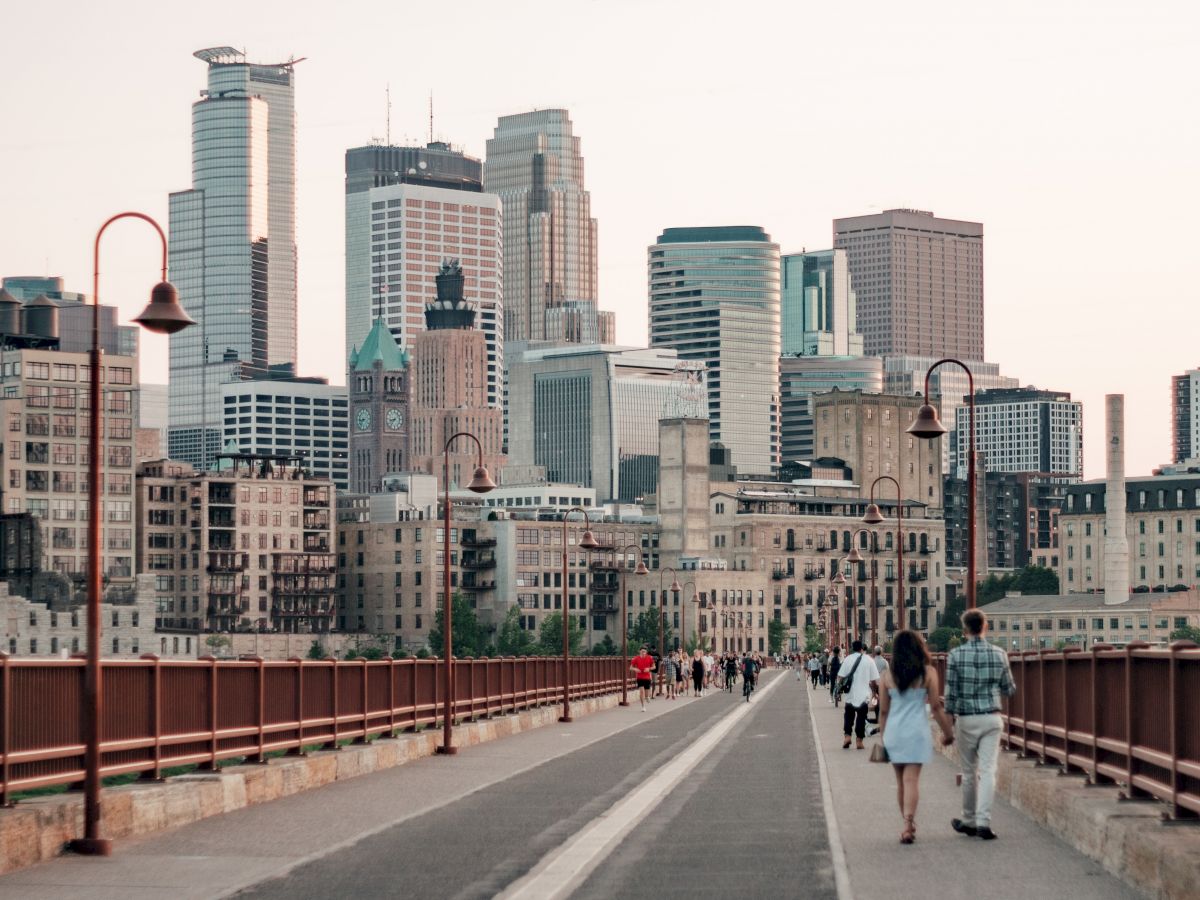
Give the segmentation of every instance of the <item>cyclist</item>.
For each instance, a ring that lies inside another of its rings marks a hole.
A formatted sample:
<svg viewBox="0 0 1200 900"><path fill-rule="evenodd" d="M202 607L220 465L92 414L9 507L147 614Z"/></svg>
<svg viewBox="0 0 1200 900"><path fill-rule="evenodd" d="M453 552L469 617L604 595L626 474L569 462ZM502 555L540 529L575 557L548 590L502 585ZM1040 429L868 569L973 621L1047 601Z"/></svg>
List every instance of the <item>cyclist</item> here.
<svg viewBox="0 0 1200 900"><path fill-rule="evenodd" d="M723 661L723 665L725 676L725 688L727 692L732 692L732 687L736 680L738 667L737 657L732 654L726 654Z"/></svg>
<svg viewBox="0 0 1200 900"><path fill-rule="evenodd" d="M749 702L751 694L755 687L757 674L759 666L754 657L747 653L743 658L741 665L743 681L743 693L747 702Z"/></svg>

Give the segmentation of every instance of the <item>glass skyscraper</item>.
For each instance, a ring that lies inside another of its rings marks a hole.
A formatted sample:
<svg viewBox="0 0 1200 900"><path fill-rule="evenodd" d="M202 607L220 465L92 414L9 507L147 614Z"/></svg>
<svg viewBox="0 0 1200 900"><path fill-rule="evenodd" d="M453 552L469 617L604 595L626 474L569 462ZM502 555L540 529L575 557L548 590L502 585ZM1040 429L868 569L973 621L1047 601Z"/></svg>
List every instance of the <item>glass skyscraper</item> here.
<svg viewBox="0 0 1200 900"><path fill-rule="evenodd" d="M169 259L171 279L178 289L183 306L198 324L170 338L170 418L168 439L170 456L201 466L221 447L221 383L259 376L271 368L295 368L297 341L297 289L295 229L295 166L294 61L265 65L247 62L243 53L227 46L198 51L195 56L208 64L208 85L192 108L193 189L172 194L169 203Z"/></svg>
<svg viewBox="0 0 1200 900"><path fill-rule="evenodd" d="M779 249L762 228L752 226L667 228L649 250L649 328L651 348L674 348L681 359L702 361L705 365L711 440L721 442L731 451L732 461L741 474L771 475L779 463L780 443L779 400L779 365L781 334Z"/></svg>
<svg viewBox="0 0 1200 900"><path fill-rule="evenodd" d="M781 351L783 356L843 356L857 357L863 355L863 340L856 327L856 298L851 282L847 257L845 250L822 250L781 256L781 320L782 324Z"/></svg>

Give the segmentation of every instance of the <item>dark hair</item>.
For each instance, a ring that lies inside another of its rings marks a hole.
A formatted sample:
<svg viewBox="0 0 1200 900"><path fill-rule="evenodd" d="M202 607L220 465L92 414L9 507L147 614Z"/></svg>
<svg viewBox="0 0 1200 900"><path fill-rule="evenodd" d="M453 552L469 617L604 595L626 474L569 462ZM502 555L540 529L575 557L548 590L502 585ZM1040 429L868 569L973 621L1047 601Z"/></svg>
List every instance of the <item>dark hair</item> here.
<svg viewBox="0 0 1200 900"><path fill-rule="evenodd" d="M969 635L976 636L980 635L983 630L985 622L985 618L983 613L977 609L970 609L963 613L961 619L964 628Z"/></svg>
<svg viewBox="0 0 1200 900"><path fill-rule="evenodd" d="M863 642L860 640L854 640L851 646L852 652L862 652L864 648Z"/></svg>
<svg viewBox="0 0 1200 900"><path fill-rule="evenodd" d="M910 630L902 630L896 634L893 644L892 658L890 668L897 687L900 691L907 690L916 680L924 678L925 668L932 661L921 634Z"/></svg>

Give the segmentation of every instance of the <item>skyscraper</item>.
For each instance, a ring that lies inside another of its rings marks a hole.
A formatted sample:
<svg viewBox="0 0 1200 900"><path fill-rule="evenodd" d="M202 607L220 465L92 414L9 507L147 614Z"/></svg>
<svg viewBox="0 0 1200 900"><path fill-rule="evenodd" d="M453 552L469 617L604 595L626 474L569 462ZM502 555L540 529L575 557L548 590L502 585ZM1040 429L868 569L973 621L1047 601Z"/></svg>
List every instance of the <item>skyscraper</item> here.
<svg viewBox="0 0 1200 900"><path fill-rule="evenodd" d="M834 220L834 247L845 249L857 299L859 332L864 336L864 352L876 356L909 355L984 360L983 226L979 223L938 218L931 212L897 209L875 214Z"/></svg>
<svg viewBox="0 0 1200 900"><path fill-rule="evenodd" d="M838 249L788 254L781 257L781 355L786 356L826 356L859 357L863 355L863 337L857 332L856 297L852 286L846 251Z"/></svg>
<svg viewBox="0 0 1200 900"><path fill-rule="evenodd" d="M268 65L247 62L243 53L227 46L198 51L195 56L208 64L208 85L192 108L193 188L172 194L169 201L169 260L173 284L177 286L183 306L199 325L170 337L170 456L201 466L221 447L221 384L261 374L272 366L295 368L297 340L297 285L295 231L295 169L294 60Z"/></svg>
<svg viewBox="0 0 1200 900"><path fill-rule="evenodd" d="M976 450L989 472L1032 472L1081 478L1083 470L1082 402L1072 401L1069 393L1028 388L979 390L976 394ZM964 472L967 464L967 444L971 415L970 407L964 404L956 408L956 423L951 438L954 465Z"/></svg>
<svg viewBox="0 0 1200 900"><path fill-rule="evenodd" d="M731 452L733 465L743 474L768 475L779 464L780 250L761 227L750 226L667 228L649 250L649 327L651 347L674 348L681 359L702 361L705 365L711 440L722 442Z"/></svg>
<svg viewBox="0 0 1200 900"><path fill-rule="evenodd" d="M584 187L584 171L579 138L572 134L572 123L565 109L549 109L501 117L487 146L484 168L484 189L501 197L504 213L504 300L506 341L541 341L572 342L572 334L598 333L605 339L612 335L612 313L598 312L597 225L590 212L590 196ZM560 307L570 307L586 320L580 327L577 316L547 314Z"/></svg>
<svg viewBox="0 0 1200 900"><path fill-rule="evenodd" d="M346 151L346 352L363 343L374 322L381 317L398 344L411 350L413 338L425 327L424 309L436 298L435 277L441 264L449 259L459 259L487 346L487 403L498 408L502 402L504 326L502 274L503 270L500 201L494 194L481 193L482 163L445 143L432 142L423 147L365 146Z"/></svg>
<svg viewBox="0 0 1200 900"><path fill-rule="evenodd" d="M1172 461L1176 463L1200 459L1200 368L1187 371L1180 375L1172 377L1172 428L1173 446Z"/></svg>

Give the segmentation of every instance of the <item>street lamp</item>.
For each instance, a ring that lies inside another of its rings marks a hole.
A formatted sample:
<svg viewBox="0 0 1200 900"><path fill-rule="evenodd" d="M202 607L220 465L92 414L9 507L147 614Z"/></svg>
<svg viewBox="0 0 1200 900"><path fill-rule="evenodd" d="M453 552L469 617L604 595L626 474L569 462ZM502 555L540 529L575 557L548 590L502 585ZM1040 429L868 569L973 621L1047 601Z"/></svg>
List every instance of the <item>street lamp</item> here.
<svg viewBox="0 0 1200 900"><path fill-rule="evenodd" d="M875 486L881 481L889 481L897 488L897 561L900 604L900 618L902 623L906 617L907 601L905 590L905 580L903 549L903 511L904 505L900 483L893 476L881 475L874 479L869 490L869 503L862 521L866 524L877 525L884 523L885 519L874 499Z"/></svg>
<svg viewBox="0 0 1200 900"><path fill-rule="evenodd" d="M970 415L967 457L968 505L967 509L968 527L968 565L966 591L968 610L976 607L976 553L975 530L976 490L975 475L976 419L975 391L972 371L966 364L955 358L944 358L931 365L926 373L924 383L924 401L913 424L906 430L918 438L935 439L946 433L947 429L940 421L937 410L929 403L929 382L931 373L943 364L951 363L960 367L966 372L968 379L968 400Z"/></svg>
<svg viewBox="0 0 1200 900"><path fill-rule="evenodd" d="M833 632L835 637L834 646L840 646L841 632L843 625L840 608L841 592L839 588L845 584L846 580L842 571L842 560L836 558L833 562L835 570L830 582L836 587L831 589L830 601L834 614ZM845 623L848 636L849 632L848 623Z"/></svg>
<svg viewBox="0 0 1200 900"><path fill-rule="evenodd" d="M577 512L583 515L585 530L579 545L582 550L589 551L599 546L591 532L589 519L585 510L578 506L574 506L564 514L562 522L562 616L563 630L562 634L563 672L563 692L562 697L563 711L558 721L570 723L573 719L570 714L569 697L570 682L569 663L569 650L568 582L567 524L571 514Z"/></svg>
<svg viewBox="0 0 1200 900"><path fill-rule="evenodd" d="M99 251L101 237L109 225L122 218L138 218L152 225L162 241L161 281L152 288L150 302L134 321L153 333L172 335L195 323L180 306L176 289L167 280L167 239L158 223L147 215L137 212L121 212L104 222L95 236L93 260L93 309L90 353L88 470L89 492L87 587L87 647L84 690L85 785L85 837L72 840L69 847L80 854L107 855L111 854L111 841L100 836L102 676L100 661L101 649L101 493L103 474L101 460L101 363L99 313Z"/></svg>
<svg viewBox="0 0 1200 900"><path fill-rule="evenodd" d="M680 648L686 653L686 609L689 602L695 602L696 596L696 586L694 581L689 580L683 583L681 590L689 585L692 587L692 596L691 600L684 600L681 605Z"/></svg>
<svg viewBox="0 0 1200 900"><path fill-rule="evenodd" d="M618 548L620 573L621 607L621 622L622 692L619 706L629 706L627 695L628 669L629 669L627 641L627 610L626 575L627 571L626 556L629 550L636 550L638 554L638 562L633 574L640 576L648 575L648 571L642 559L640 544L629 544Z"/></svg>
<svg viewBox="0 0 1200 900"><path fill-rule="evenodd" d="M669 589L673 592L679 592L681 588L677 580L677 571L672 567L668 567L660 571L660 601L659 654L660 658L659 665L659 689L661 693L665 673L662 661L665 655L666 604L666 594L663 588L663 579L666 571L671 571L673 579Z"/></svg>
<svg viewBox="0 0 1200 900"><path fill-rule="evenodd" d="M482 445L477 437L470 432L462 431L449 436L444 446L443 509L443 590L443 744L435 749L438 754L453 755L458 752L452 741L453 694L454 686L452 647L452 600L450 564L451 558L450 540L451 518L449 451L451 444L459 437L469 438L475 443L478 453L478 463L471 481L467 486L470 491L481 494L493 490L496 486L483 463Z"/></svg>
<svg viewBox="0 0 1200 900"><path fill-rule="evenodd" d="M876 585L876 577L873 557L872 561L873 565L869 568L870 580L872 644L877 646L879 642L878 633L878 607ZM862 563L864 559L858 550L856 541L860 534L868 535L868 549L874 556L876 539L874 531L861 527L852 534L852 548L850 554L847 558L851 563Z"/></svg>

